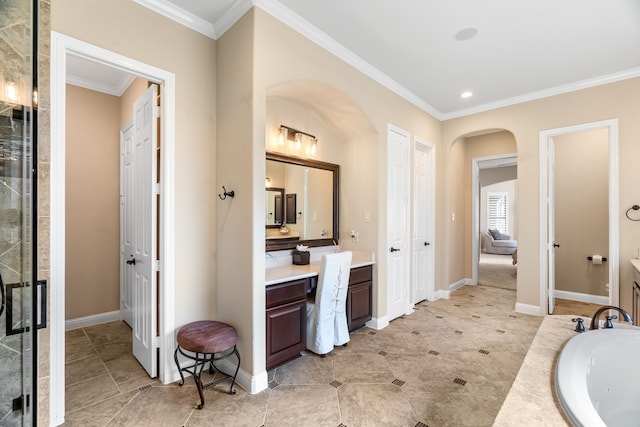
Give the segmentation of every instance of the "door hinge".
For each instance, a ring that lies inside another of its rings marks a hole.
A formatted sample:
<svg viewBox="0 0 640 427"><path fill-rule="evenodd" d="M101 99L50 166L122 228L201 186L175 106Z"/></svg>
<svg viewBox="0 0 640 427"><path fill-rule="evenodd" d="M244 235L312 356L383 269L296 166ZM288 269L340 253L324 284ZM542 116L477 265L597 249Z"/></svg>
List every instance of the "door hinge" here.
<svg viewBox="0 0 640 427"><path fill-rule="evenodd" d="M153 108L155 117L158 118L162 117L161 116L161 110L160 106L154 106Z"/></svg>
<svg viewBox="0 0 640 427"><path fill-rule="evenodd" d="M155 195L160 195L160 183L154 183L154 191Z"/></svg>
<svg viewBox="0 0 640 427"><path fill-rule="evenodd" d="M160 337L158 336L154 336L152 340L152 347L158 349L160 348Z"/></svg>
<svg viewBox="0 0 640 427"><path fill-rule="evenodd" d="M155 261L154 261L153 265L154 271L160 271L160 262L161 261L157 260Z"/></svg>

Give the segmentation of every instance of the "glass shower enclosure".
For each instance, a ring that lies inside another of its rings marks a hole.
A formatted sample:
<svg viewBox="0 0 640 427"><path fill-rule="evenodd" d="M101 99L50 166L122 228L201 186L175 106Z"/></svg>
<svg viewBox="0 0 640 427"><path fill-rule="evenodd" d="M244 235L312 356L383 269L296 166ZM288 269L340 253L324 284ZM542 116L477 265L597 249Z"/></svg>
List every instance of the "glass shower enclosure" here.
<svg viewBox="0 0 640 427"><path fill-rule="evenodd" d="M0 106L0 353L0 426L29 426L35 424L35 363L36 327L37 321L34 317L38 288L34 280L35 230L34 226L35 206L34 156L35 152L37 119L34 104L34 59L37 53L34 38L37 9L33 0L0 0Z"/></svg>

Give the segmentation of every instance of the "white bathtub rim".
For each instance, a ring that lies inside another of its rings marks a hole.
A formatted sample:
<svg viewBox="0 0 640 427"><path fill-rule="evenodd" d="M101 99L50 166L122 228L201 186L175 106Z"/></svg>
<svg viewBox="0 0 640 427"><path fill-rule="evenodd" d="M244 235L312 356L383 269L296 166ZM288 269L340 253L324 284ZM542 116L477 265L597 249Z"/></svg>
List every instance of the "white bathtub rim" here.
<svg viewBox="0 0 640 427"><path fill-rule="evenodd" d="M580 427L607 427L605 423L593 405L588 391L587 380L587 370L592 352L596 348L604 344L611 339L617 340L630 335L637 337L640 332L639 328L624 327L615 329L599 329L574 336L566 344L561 352L556 365L555 378L556 393L561 407L573 426ZM594 339L599 345L593 345Z"/></svg>

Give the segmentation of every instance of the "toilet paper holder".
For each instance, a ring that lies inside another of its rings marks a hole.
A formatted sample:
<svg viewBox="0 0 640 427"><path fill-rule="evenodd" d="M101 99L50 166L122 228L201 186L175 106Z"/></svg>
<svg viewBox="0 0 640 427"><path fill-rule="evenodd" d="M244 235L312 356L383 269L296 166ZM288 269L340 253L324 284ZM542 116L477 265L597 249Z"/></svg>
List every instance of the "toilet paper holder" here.
<svg viewBox="0 0 640 427"><path fill-rule="evenodd" d="M593 257L592 256L588 256L587 259L587 260L592 261L593 259ZM602 257L602 262L606 262L607 260L607 258L606 257Z"/></svg>

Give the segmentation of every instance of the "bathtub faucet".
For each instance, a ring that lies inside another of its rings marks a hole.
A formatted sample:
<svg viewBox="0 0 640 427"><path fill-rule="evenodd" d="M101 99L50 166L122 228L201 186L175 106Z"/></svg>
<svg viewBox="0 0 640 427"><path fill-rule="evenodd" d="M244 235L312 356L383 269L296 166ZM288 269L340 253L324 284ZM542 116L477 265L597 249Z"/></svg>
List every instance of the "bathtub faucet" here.
<svg viewBox="0 0 640 427"><path fill-rule="evenodd" d="M633 322L632 318L630 314L624 310L618 307L612 306L603 306L595 312L592 318L589 330L594 330L599 328L599 318L602 313L609 310L615 310L619 312L622 316L626 322L632 323ZM611 319L617 318L617 316L607 316L607 320L603 328L613 328L613 324L611 323Z"/></svg>

